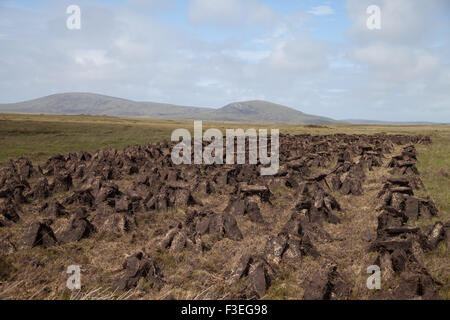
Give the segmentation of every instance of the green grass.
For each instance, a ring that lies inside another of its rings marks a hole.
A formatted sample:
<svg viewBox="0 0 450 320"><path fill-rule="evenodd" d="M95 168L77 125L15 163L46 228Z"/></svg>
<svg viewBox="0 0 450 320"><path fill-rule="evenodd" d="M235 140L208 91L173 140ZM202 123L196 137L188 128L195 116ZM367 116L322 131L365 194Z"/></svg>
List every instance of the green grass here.
<svg viewBox="0 0 450 320"><path fill-rule="evenodd" d="M82 116L78 117L68 116L48 116L16 115L12 116L0 115L0 163L22 156L26 157L33 161L42 162L56 153L65 153L83 150L90 152L111 146L120 149L132 144L145 144L167 139L171 134L170 124L157 123L153 126L136 124L133 120L123 121L106 117L94 117Z"/></svg>
<svg viewBox="0 0 450 320"><path fill-rule="evenodd" d="M435 136L433 145L427 146L418 146L417 148L419 153L417 166L419 170L421 178L426 188L425 192L430 195L436 203L439 210L450 214L450 179L441 173L441 170L450 174L450 138Z"/></svg>

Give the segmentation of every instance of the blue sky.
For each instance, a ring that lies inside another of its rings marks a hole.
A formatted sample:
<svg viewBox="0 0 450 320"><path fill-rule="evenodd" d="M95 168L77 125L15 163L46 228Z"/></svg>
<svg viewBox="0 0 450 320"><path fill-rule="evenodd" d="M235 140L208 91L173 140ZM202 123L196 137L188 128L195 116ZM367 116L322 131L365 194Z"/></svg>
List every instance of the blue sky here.
<svg viewBox="0 0 450 320"><path fill-rule="evenodd" d="M121 1L79 0L61 1L0 0L0 103L21 101L55 93L78 91L99 93L142 101L154 101L199 106L220 107L230 102L255 99L263 99L290 106L307 113L329 116L337 119L356 118L415 121L450 121L450 0L339 0L333 1L299 0L125 0ZM81 7L82 30L67 30L66 25L66 9L71 3ZM366 25L368 5L377 4L381 10L381 30L369 30Z"/></svg>

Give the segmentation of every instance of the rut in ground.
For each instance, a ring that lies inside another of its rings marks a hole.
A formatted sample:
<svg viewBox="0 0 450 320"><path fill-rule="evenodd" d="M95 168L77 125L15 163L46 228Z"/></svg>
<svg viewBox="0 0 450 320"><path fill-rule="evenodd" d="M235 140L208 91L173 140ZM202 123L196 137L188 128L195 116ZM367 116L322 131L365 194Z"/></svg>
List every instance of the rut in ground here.
<svg viewBox="0 0 450 320"><path fill-rule="evenodd" d="M381 167L373 167L371 171L366 171L366 176L365 181L362 186L363 192L362 196L348 195L343 195L338 192L334 192L333 194L341 205L342 212L339 216L341 221L337 224L325 224L324 228L332 237L332 241L320 241L316 243L318 249L322 255L322 265L335 264L340 273L347 281L353 285L353 296L358 297L367 296L368 292L366 285L366 280L371 275L367 273L367 268L374 264L377 254L368 252L370 245L377 237L376 231L378 224L378 220L379 213L376 209L377 203L377 195L383 184L385 178L390 176L386 167L391 157L394 153L390 154L386 154Z"/></svg>

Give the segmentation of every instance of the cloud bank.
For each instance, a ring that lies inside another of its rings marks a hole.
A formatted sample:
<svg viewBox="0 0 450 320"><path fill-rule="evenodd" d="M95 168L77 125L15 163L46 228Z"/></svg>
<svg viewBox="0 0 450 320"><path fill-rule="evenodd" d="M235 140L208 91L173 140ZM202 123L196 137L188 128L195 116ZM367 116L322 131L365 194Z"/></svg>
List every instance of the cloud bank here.
<svg viewBox="0 0 450 320"><path fill-rule="evenodd" d="M305 112L338 118L362 118L397 121L450 121L450 27L449 23L450 3L446 0L348 0L343 5L306 1L303 7L258 0L229 0L151 1L129 0L124 3L114 3L99 1L77 1L82 11L82 30L67 30L66 25L68 1L45 1L27 6L20 2L8 1L0 5L0 103L16 102L54 93L74 91L94 92L131 99L200 106L220 107L230 102L249 99L263 99L291 106ZM381 6L382 30L368 30L366 8L373 4Z"/></svg>

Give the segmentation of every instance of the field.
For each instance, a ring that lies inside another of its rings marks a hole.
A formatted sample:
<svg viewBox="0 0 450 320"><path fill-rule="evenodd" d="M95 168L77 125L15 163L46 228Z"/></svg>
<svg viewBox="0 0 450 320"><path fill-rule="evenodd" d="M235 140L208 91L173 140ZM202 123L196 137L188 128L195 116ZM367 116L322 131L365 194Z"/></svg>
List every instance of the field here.
<svg viewBox="0 0 450 320"><path fill-rule="evenodd" d="M48 158L56 154L83 151L93 153L97 150L112 147L121 150L127 146L148 144L170 139L171 132L178 128L193 129L193 122L133 118L120 118L101 116L82 116L11 114L0 114L0 167L6 165L9 160L24 157L42 166ZM415 196L432 198L440 215L431 219L421 219L408 223L425 231L437 221L450 222L450 126L395 126L341 125L284 125L268 124L264 125L204 122L202 128L217 128L225 132L225 128L278 128L282 134L300 134L323 135L339 133L349 134L428 135L434 143L416 145L418 156L417 167L425 188L414 192ZM82 265L101 269L100 276L91 275L95 283L86 290L98 290L98 286L105 285L105 277L114 272L109 266L101 264L115 260L108 248L114 242L114 250L122 250L133 241L145 243L144 236L138 233L137 240L127 236L127 244L119 245L114 237L97 235L92 239L83 239L82 245L78 243L50 249L27 249L16 253L4 266L0 265L0 272L14 278L14 270L23 268L20 259L36 259L51 266L41 278L44 284L33 292L30 279L17 279L0 287L0 296L20 298L66 298L71 297L60 288L55 288L48 282L57 265L51 260L63 259L79 252ZM219 250L232 252L232 242L228 239L220 241L209 235L204 239L207 244L215 244L209 259L190 255L185 251L175 254L157 251L159 264L165 267L172 286L157 294L140 282L140 292L133 298L229 298L230 293L222 292L226 288L223 270L216 267L225 261ZM365 244L360 238L367 232L375 230L377 214L373 213L371 200L365 197L374 198L382 185L382 177L388 173L384 166L372 172L364 189L364 196L341 195L337 192L333 194L346 212L340 225L327 224L324 229L335 238L348 238L337 245L324 243L317 246L319 250L336 256L344 276L351 277L361 270L353 270L354 259L369 263L375 257L356 250ZM303 263L306 269L291 271L282 266L277 278L262 298L273 299L298 299L297 286L304 277L303 272L317 268L316 261L310 261L308 256ZM427 253L420 259L432 276L442 284L439 291L442 298L450 300L450 264L448 250L442 243L436 250ZM158 212L155 217L138 216L138 225L157 224L149 229L152 233L167 228L168 223L161 221L181 218L186 212L170 211ZM280 188L272 192L282 195L276 201L276 205L287 212L288 205L295 200L295 193ZM238 222L244 233L259 234L261 230L239 216ZM191 284L185 285L186 275L179 266L187 263L185 273L189 268L189 259L203 269L190 271ZM354 287L353 298L369 298L362 285ZM102 259L89 251L98 242L105 255ZM270 209L264 205L260 207L265 220L270 221ZM238 296L242 286L249 285L244 281L230 288ZM222 206L223 198L203 200ZM340 255L340 250L355 251L353 257ZM127 296L107 292L104 297L123 298ZM20 281L27 282L28 289L18 290L15 286L21 286ZM369 222L361 217L359 209L367 215ZM336 163L331 163L321 170L329 169ZM202 280L209 278L208 287ZM11 230L23 230L14 225ZM261 246L248 240L250 245ZM402 148L397 148L395 152L400 152ZM61 197L68 196L62 192Z"/></svg>
<svg viewBox="0 0 450 320"><path fill-rule="evenodd" d="M139 118L122 118L102 116L82 116L15 114L0 114L0 166L8 161L22 156L27 158L34 162L43 163L51 156L58 153L64 154L70 152L84 151L91 152L108 147L122 149L128 145L141 144L146 144L170 139L171 132L178 128L186 128L192 131L194 122ZM437 126L406 126L354 125L281 125L269 124L265 125L204 122L202 128L217 128L225 132L225 128L278 128L281 133L298 134L309 133L313 135L318 135L339 133L356 134L372 134L377 133L419 135L428 135L433 139L433 144L429 146L418 146L419 156L418 168L425 185L441 211L450 213L450 186L449 182L450 168L450 126L441 125Z"/></svg>

